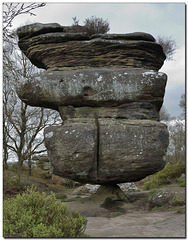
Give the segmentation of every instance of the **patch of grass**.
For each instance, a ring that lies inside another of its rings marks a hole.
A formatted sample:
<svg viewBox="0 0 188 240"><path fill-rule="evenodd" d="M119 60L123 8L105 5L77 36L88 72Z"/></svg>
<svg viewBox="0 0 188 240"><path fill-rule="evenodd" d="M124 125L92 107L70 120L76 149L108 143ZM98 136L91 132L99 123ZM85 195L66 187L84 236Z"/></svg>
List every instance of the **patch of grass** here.
<svg viewBox="0 0 188 240"><path fill-rule="evenodd" d="M185 205L185 198L184 198L178 194L175 194L175 195L172 200L172 205L175 206L181 206Z"/></svg>
<svg viewBox="0 0 188 240"><path fill-rule="evenodd" d="M185 214L186 213L186 209L185 206L180 206L182 207L179 206L175 208L176 211L181 214Z"/></svg>
<svg viewBox="0 0 188 240"><path fill-rule="evenodd" d="M156 189L151 189L150 194L153 195L159 190Z"/></svg>
<svg viewBox="0 0 188 240"><path fill-rule="evenodd" d="M69 238L82 237L85 227L87 220L83 217L76 211L69 213L67 209L65 204L61 203L61 201L56 200L54 193L49 196L45 196L47 194L38 192L35 188L28 188L22 195L18 194L15 198L4 200L3 205L3 236L5 237L18 238L22 237L27 238Z"/></svg>
<svg viewBox="0 0 188 240"><path fill-rule="evenodd" d="M164 209L167 209L163 207L165 206L154 206L156 207L152 208L152 211L164 211Z"/></svg>
<svg viewBox="0 0 188 240"><path fill-rule="evenodd" d="M178 186L181 187L185 187L186 185L185 176L186 175L182 176L179 178L178 179Z"/></svg>
<svg viewBox="0 0 188 240"><path fill-rule="evenodd" d="M151 179L151 180L144 183L143 185L143 189L145 190L149 190L155 188L157 188L163 185L171 183L173 180L177 180L182 174L183 173L185 173L185 165L181 163L177 162L179 163L173 164L167 163L165 167L159 172L153 175L155 176Z"/></svg>
<svg viewBox="0 0 188 240"><path fill-rule="evenodd" d="M50 193L51 191L57 193L57 192L61 192L65 190L68 191L70 188L66 186L65 181L63 178L57 176L49 177L48 178L48 173L43 170L38 168L34 169L32 169L32 175L30 176L27 169L22 168L18 168L18 164L13 166L9 167L9 169L3 171L3 194L5 198L10 197L22 192L26 189L27 186L36 186L39 191L42 192L44 191Z"/></svg>
<svg viewBox="0 0 188 240"><path fill-rule="evenodd" d="M52 174L48 172L44 171L41 171L39 174L39 176L43 179L52 179Z"/></svg>
<svg viewBox="0 0 188 240"><path fill-rule="evenodd" d="M66 199L67 197L68 196L64 193L56 193L55 195L57 199Z"/></svg>
<svg viewBox="0 0 188 240"><path fill-rule="evenodd" d="M115 217L121 216L123 214L120 212L111 212L110 215L110 217L114 218Z"/></svg>
<svg viewBox="0 0 188 240"><path fill-rule="evenodd" d="M19 193L24 191L26 188L26 183L19 178L18 176L12 175L3 175L3 194L6 195L13 195L13 196Z"/></svg>
<svg viewBox="0 0 188 240"><path fill-rule="evenodd" d="M116 212L116 214L115 212L116 216L121 216L123 214L120 212Z"/></svg>
<svg viewBox="0 0 188 240"><path fill-rule="evenodd" d="M79 197L75 198L63 199L63 202L70 202L75 201L81 198Z"/></svg>

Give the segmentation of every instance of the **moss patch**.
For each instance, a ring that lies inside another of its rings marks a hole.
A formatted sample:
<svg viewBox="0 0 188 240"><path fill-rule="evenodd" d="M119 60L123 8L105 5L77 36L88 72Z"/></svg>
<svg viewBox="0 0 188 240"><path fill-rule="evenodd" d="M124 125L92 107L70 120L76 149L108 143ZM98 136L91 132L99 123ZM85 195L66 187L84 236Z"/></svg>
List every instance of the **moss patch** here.
<svg viewBox="0 0 188 240"><path fill-rule="evenodd" d="M177 162L179 163L173 164L167 163L165 167L162 170L155 174L153 178L149 181L144 183L143 188L145 190L154 189L152 188L157 188L163 185L172 183L173 181L178 179L184 172L185 174L185 165L181 163Z"/></svg>

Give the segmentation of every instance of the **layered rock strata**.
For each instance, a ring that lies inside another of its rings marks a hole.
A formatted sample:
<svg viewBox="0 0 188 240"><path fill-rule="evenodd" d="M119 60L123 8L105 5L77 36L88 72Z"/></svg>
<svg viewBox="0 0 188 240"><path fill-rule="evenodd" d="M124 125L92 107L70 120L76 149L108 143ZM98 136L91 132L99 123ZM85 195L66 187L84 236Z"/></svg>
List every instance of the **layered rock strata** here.
<svg viewBox="0 0 188 240"><path fill-rule="evenodd" d="M62 126L52 126L45 129L45 143L55 174L77 181L88 183L111 185L123 182L137 181L162 169L165 165L164 157L168 144L168 132L165 125L159 122L159 111L162 105L167 78L166 74L156 71L162 66L165 56L161 47L150 34L143 33L121 34L104 34L89 36L85 33L72 33L71 27L64 27L57 24L33 24L18 29L19 43L20 48L37 67L47 69L47 71L34 76L30 79L20 79L17 83L17 93L24 102L32 106L45 107L58 110L63 121Z"/></svg>
<svg viewBox="0 0 188 240"><path fill-rule="evenodd" d="M59 24L32 24L18 29L19 42L18 44L20 48L26 55L30 59L33 64L40 68L56 70L64 70L68 68L76 69L80 68L83 69L93 67L98 67L121 68L121 67L140 68L156 70L160 69L165 59L165 55L161 46L155 42L155 39L150 34L142 33L118 34L98 34L90 37L87 33L72 33L70 28L68 33L67 27L60 26Z"/></svg>

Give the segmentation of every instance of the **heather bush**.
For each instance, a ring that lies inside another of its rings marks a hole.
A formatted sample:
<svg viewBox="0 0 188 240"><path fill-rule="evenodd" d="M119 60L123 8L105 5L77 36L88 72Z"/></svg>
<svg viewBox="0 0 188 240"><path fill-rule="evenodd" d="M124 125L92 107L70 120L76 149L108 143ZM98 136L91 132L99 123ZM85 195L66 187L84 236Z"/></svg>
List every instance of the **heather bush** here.
<svg viewBox="0 0 188 240"><path fill-rule="evenodd" d="M41 193L35 190L37 189L33 188L28 188L22 195L18 194L15 198L4 200L3 207L3 233L4 237L16 237L39 238L43 237L52 238L63 238L82 237L85 229L86 223L87 222L85 218L79 215L76 211L69 213L66 207L67 206L56 199L54 193L47 197L45 193Z"/></svg>

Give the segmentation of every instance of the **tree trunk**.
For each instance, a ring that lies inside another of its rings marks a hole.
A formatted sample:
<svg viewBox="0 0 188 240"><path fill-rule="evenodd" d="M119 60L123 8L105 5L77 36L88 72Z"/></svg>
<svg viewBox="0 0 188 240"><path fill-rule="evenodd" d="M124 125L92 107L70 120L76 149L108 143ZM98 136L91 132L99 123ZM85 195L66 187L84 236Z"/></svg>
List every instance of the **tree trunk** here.
<svg viewBox="0 0 188 240"><path fill-rule="evenodd" d="M4 138L3 141L3 166L6 171L8 168L7 159L8 161L8 149L6 144L4 144Z"/></svg>
<svg viewBox="0 0 188 240"><path fill-rule="evenodd" d="M4 113L3 114L3 165L4 169L8 170L6 169L8 169L8 163L7 165L8 157L8 153L7 138L7 130L5 122Z"/></svg>

